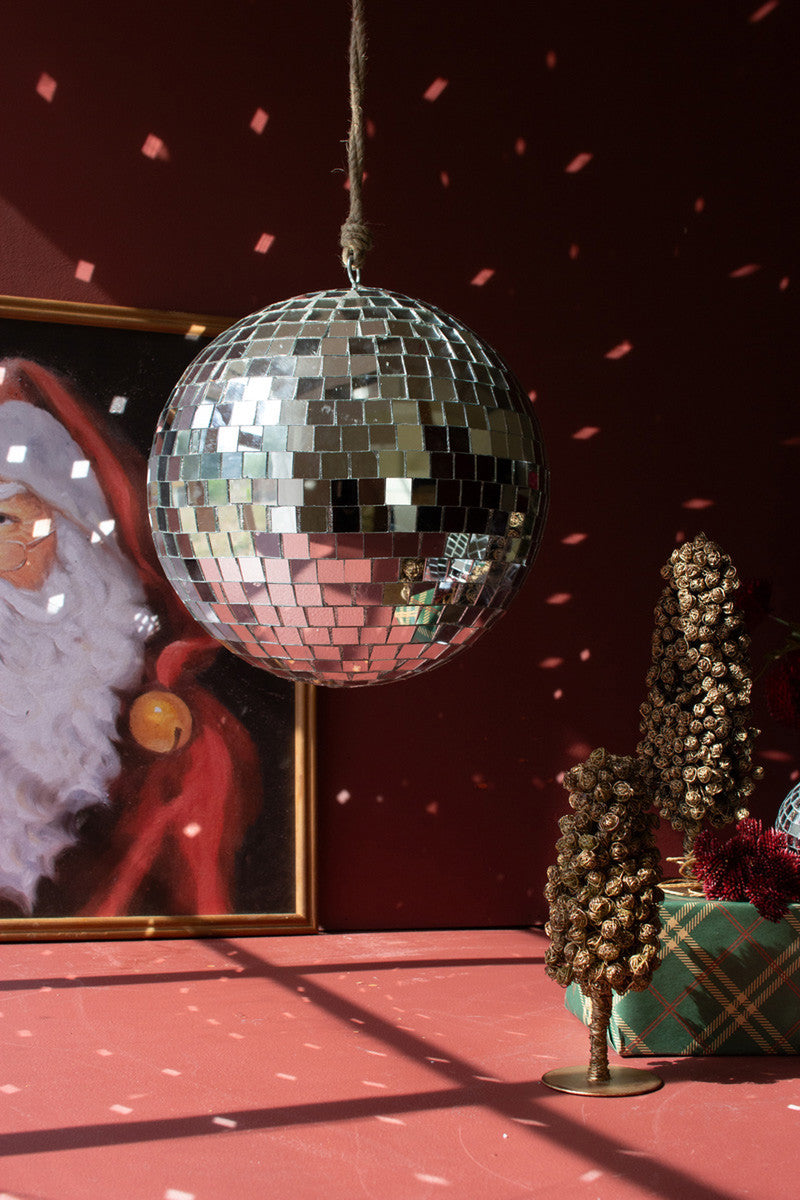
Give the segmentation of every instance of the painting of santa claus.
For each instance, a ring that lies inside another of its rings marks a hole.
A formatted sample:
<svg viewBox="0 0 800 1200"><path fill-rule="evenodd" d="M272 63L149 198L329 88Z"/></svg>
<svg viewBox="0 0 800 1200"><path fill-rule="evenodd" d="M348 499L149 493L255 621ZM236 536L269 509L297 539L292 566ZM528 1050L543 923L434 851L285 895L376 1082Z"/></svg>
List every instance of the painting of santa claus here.
<svg viewBox="0 0 800 1200"><path fill-rule="evenodd" d="M146 513L145 462L157 417L175 383L206 339L226 326L219 320L103 307L0 299L0 938L106 937L308 930L314 928L312 851L313 701L311 691L236 660L193 621L163 576L155 554Z"/></svg>

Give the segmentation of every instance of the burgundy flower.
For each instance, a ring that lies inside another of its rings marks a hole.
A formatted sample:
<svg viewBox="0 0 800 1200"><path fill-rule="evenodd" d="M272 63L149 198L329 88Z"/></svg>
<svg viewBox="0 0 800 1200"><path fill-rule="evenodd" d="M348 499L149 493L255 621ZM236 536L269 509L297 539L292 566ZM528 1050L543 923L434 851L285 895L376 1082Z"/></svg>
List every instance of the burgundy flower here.
<svg viewBox="0 0 800 1200"><path fill-rule="evenodd" d="M694 848L696 873L708 898L751 902L766 920L779 921L785 913L789 903L800 901L800 854L790 848L785 832L770 828L763 830L760 822L752 817L739 822L735 834L723 841L719 835L704 830L697 836Z"/></svg>

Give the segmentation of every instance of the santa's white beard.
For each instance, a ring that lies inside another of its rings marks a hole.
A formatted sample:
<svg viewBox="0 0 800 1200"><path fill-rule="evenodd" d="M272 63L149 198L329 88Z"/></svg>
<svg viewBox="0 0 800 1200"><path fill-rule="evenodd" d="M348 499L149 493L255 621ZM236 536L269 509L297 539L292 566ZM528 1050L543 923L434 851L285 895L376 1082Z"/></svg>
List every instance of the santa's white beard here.
<svg viewBox="0 0 800 1200"><path fill-rule="evenodd" d="M40 590L27 592L0 579L0 893L31 912L39 878L52 875L57 855L76 840L68 818L88 806L108 802L108 786L119 772L119 758L113 742L120 703L118 692L133 687L142 676L143 643L151 629L141 583L132 565L110 545L93 546L69 521L56 519L57 561Z"/></svg>

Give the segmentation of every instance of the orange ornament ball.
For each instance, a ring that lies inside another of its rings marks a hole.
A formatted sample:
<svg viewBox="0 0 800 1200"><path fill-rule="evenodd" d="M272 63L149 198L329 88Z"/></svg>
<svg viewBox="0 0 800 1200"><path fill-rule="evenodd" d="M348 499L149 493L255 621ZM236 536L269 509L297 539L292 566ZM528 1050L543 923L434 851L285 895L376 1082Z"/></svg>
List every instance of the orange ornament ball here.
<svg viewBox="0 0 800 1200"><path fill-rule="evenodd" d="M139 696L132 705L129 718L131 733L138 744L146 749L159 754L166 754L179 749L186 745L191 735L192 727L192 717L186 704L176 695L168 691L154 690Z"/></svg>

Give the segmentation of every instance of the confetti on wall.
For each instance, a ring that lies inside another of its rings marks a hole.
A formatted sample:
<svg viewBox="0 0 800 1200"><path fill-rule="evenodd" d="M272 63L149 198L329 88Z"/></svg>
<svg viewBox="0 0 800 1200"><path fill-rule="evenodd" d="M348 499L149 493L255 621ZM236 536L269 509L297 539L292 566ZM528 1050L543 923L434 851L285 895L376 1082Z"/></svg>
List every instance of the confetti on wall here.
<svg viewBox="0 0 800 1200"><path fill-rule="evenodd" d="M441 77L436 77L428 87L423 94L423 98L430 102L436 101L442 94L448 85L448 80Z"/></svg>
<svg viewBox="0 0 800 1200"><path fill-rule="evenodd" d="M574 174L583 170L593 159L593 154L586 152L581 152L572 158L564 169L566 174Z"/></svg>
<svg viewBox="0 0 800 1200"><path fill-rule="evenodd" d="M38 95L48 102L52 102L54 98L57 88L57 82L52 76L43 71L39 78L36 87L36 91Z"/></svg>
<svg viewBox="0 0 800 1200"><path fill-rule="evenodd" d="M167 161L169 158L169 153L165 144L161 138L152 133L148 134L142 146L141 151L144 156L153 160Z"/></svg>

